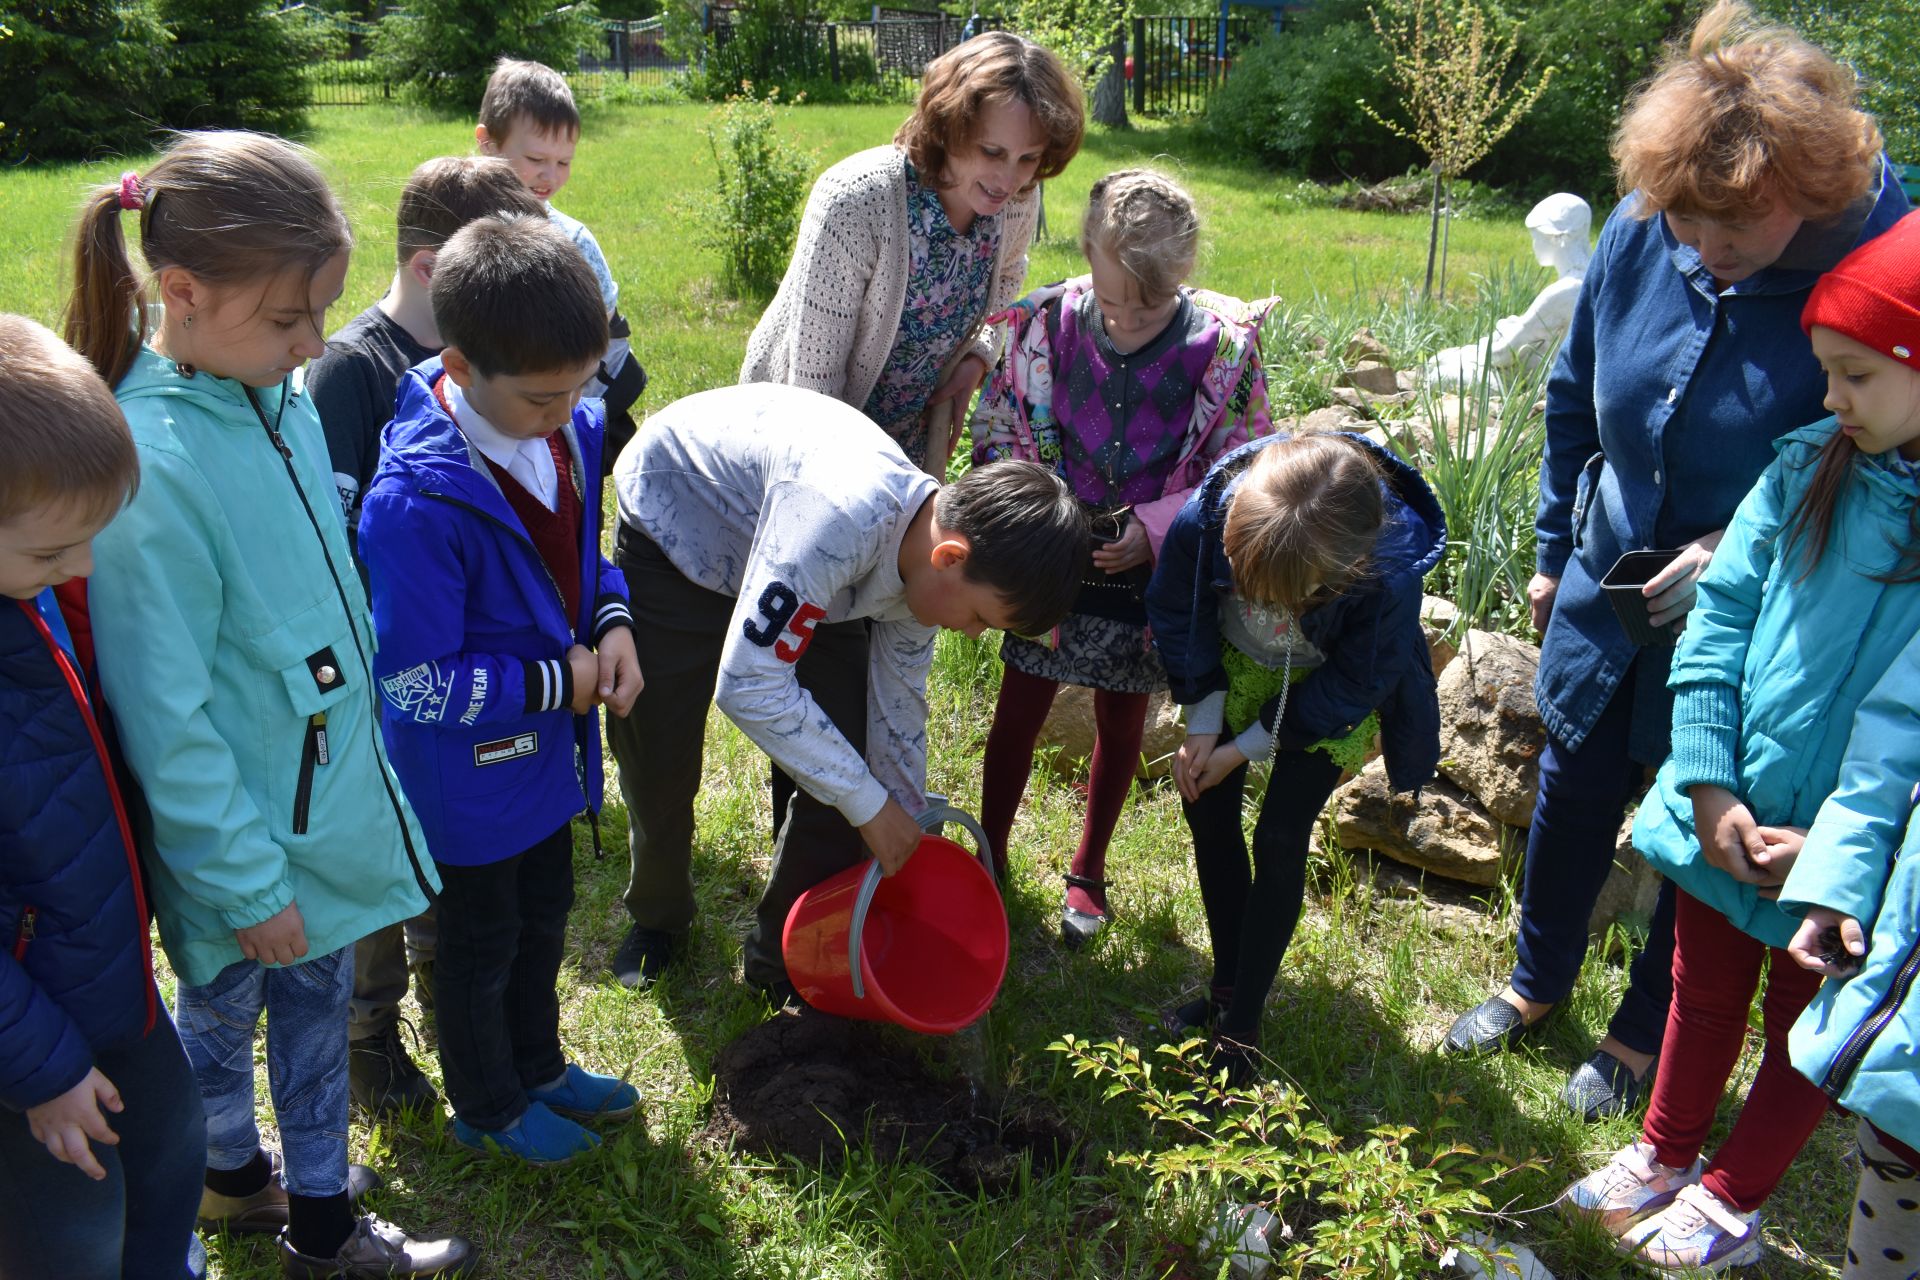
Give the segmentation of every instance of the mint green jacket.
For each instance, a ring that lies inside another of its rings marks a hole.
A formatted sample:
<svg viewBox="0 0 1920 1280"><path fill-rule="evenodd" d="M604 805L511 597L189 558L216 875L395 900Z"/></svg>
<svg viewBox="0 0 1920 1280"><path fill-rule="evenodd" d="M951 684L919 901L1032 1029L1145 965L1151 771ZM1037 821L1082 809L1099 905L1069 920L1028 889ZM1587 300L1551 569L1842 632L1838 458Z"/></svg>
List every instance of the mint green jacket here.
<svg viewBox="0 0 1920 1280"><path fill-rule="evenodd" d="M1672 659L1670 682L1675 694L1671 754L1639 809L1633 843L1660 872L1746 933L1770 946L1785 947L1799 919L1704 859L1694 829L1690 786L1711 783L1737 794L1761 825L1808 827L1837 782L1858 707L1920 628L1920 583L1878 581L1898 570L1920 484L1909 469L1881 458L1855 456L1824 555L1811 572L1787 530L1814 474L1820 449L1838 428L1831 418L1778 439L1778 455L1739 507L1699 584L1699 597Z"/></svg>
<svg viewBox="0 0 1920 1280"><path fill-rule="evenodd" d="M320 424L299 374L264 391L182 368L145 348L115 390L138 445L142 474L137 496L97 539L89 606L103 691L153 821L141 832L163 944L182 982L201 986L242 957L234 930L263 922L294 902L303 916L311 959L423 910L439 882L422 835L385 757L370 666L374 642L364 593L351 559Z"/></svg>

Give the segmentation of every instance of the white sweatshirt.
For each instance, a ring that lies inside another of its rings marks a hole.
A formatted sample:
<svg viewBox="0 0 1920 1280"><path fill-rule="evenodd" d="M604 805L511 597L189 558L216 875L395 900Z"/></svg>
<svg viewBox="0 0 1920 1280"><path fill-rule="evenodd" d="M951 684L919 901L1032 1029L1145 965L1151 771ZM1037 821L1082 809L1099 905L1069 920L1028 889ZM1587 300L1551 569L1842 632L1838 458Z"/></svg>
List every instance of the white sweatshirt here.
<svg viewBox="0 0 1920 1280"><path fill-rule="evenodd" d="M716 704L801 787L858 826L874 818L890 795L912 814L924 808L927 686L936 630L915 620L907 607L898 561L899 546L912 519L937 490L937 482L908 461L895 442L856 409L826 396L777 383L727 386L685 397L651 415L616 463L614 477L620 519L649 536L688 580L736 599L717 679ZM868 758L863 760L799 684L794 667L811 640L814 624L872 618L868 688Z"/></svg>

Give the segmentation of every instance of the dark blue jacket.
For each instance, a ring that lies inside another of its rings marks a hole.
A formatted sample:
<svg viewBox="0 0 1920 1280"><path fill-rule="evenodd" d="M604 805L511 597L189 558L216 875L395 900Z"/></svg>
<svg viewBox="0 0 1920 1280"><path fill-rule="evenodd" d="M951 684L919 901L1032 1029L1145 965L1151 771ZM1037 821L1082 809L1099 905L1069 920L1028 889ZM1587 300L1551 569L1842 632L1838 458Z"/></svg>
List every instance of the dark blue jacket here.
<svg viewBox="0 0 1920 1280"><path fill-rule="evenodd" d="M96 1051L130 1046L151 1030L156 1014L146 910L133 842L105 748L51 591L34 601L0 600L0 1045L0 1103L17 1111L52 1100L83 1080L94 1065Z"/></svg>
<svg viewBox="0 0 1920 1280"><path fill-rule="evenodd" d="M1437 500L1418 472L1392 453L1355 434L1347 436L1373 454L1382 469L1386 519L1365 575L1331 600L1307 611L1300 619L1301 632L1329 660L1291 694L1276 734L1280 746L1296 749L1351 733L1370 712L1380 711L1384 754L1391 783L1396 790L1414 790L1431 780L1439 762L1439 714L1431 660L1420 619L1423 580L1446 549L1445 519ZM1259 450L1288 437L1280 433L1252 440L1216 462L1169 529L1147 593L1147 613L1176 701L1189 705L1228 686L1221 657L1220 604L1234 583L1221 543L1228 504L1235 482ZM1264 709L1262 720L1272 730L1277 700Z"/></svg>
<svg viewBox="0 0 1920 1280"><path fill-rule="evenodd" d="M1776 438L1824 417L1825 379L1799 321L1814 281L1849 251L1891 227L1909 208L1898 181L1884 171L1880 187L1834 223L1805 225L1775 264L1720 292L1697 251L1678 243L1662 217L1635 218L1630 195L1612 212L1600 237L1547 388L1544 453L1536 527L1538 571L1560 579L1536 681L1536 700L1548 731L1567 748L1578 748L1637 658L1629 747L1633 760L1656 765L1668 754L1672 700L1666 684L1672 645L1634 648L1598 584L1623 551L1677 547L1724 526L1773 457Z"/></svg>
<svg viewBox="0 0 1920 1280"><path fill-rule="evenodd" d="M385 429L380 464L363 500L358 548L369 570L384 728L390 755L436 860L456 865L481 865L516 855L550 835L585 807L597 813L603 792L598 715L573 716L564 653L576 642L593 646L609 629L631 625L624 576L599 553L600 402L583 400L562 432L571 457L572 480L582 497L580 612L569 619L560 590L483 458L467 441L432 390L443 369L438 357L409 370L399 385L395 420Z"/></svg>

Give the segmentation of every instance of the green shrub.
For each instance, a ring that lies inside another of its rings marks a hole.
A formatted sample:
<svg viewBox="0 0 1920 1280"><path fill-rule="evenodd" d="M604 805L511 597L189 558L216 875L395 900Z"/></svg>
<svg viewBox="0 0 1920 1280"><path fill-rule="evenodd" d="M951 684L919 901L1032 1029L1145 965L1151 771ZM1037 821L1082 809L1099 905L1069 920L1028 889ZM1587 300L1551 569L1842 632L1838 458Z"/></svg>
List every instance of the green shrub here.
<svg viewBox="0 0 1920 1280"><path fill-rule="evenodd" d="M375 33L375 54L386 67L393 83L405 85L410 95L440 107L466 112L475 111L497 60L504 56L539 61L565 74L577 66L580 50L601 41L601 33L592 0L557 9L549 0L490 0L482 5L463 0L409 0L407 9L382 18Z"/></svg>
<svg viewBox="0 0 1920 1280"><path fill-rule="evenodd" d="M166 36L151 8L105 0L29 0L7 4L3 24L10 34L0 38L0 155L6 164L139 150L147 144L153 110L151 97Z"/></svg>
<svg viewBox="0 0 1920 1280"><path fill-rule="evenodd" d="M291 133L303 127L309 99L305 67L323 54L325 37L316 23L278 14L270 0L158 0L157 10L172 39L163 58L164 78L157 86L156 116L166 125L177 128L247 128L276 133Z"/></svg>
<svg viewBox="0 0 1920 1280"><path fill-rule="evenodd" d="M1852 66L1861 79L1864 105L1878 117L1889 155L1897 162L1920 163L1920 32L1916 31L1911 0L1850 0L1845 6L1805 0L1761 0L1759 5L1768 15L1790 23L1809 38Z"/></svg>
<svg viewBox="0 0 1920 1280"><path fill-rule="evenodd" d="M705 131L716 166L716 191L700 215L699 243L722 254L724 285L739 294L770 296L784 274L807 193L812 159L781 135L778 126L777 89L757 98L750 83L743 94L728 101Z"/></svg>

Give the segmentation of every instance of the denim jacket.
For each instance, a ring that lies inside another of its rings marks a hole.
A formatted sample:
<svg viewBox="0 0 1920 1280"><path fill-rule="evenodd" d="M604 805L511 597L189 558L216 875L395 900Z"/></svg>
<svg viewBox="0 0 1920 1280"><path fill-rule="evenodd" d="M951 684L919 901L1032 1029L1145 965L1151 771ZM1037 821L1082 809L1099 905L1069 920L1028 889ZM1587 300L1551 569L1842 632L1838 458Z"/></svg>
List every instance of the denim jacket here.
<svg viewBox="0 0 1920 1280"><path fill-rule="evenodd" d="M1905 195L1883 163L1880 185L1831 224L1806 225L1774 265L1720 292L1697 252L1677 242L1662 217L1634 218L1631 194L1616 207L1604 228L1549 383L1539 505L1536 521L1538 571L1561 579L1536 681L1536 697L1547 728L1560 743L1577 750L1638 655L1645 664L1636 683L1630 746L1632 758L1655 765L1667 754L1671 704L1667 676L1671 645L1635 650L1597 584L1621 553L1635 549L1673 548L1723 527L1773 456L1774 439L1822 416L1825 382L1798 321L1812 283L1851 249L1886 230L1907 211Z"/></svg>

